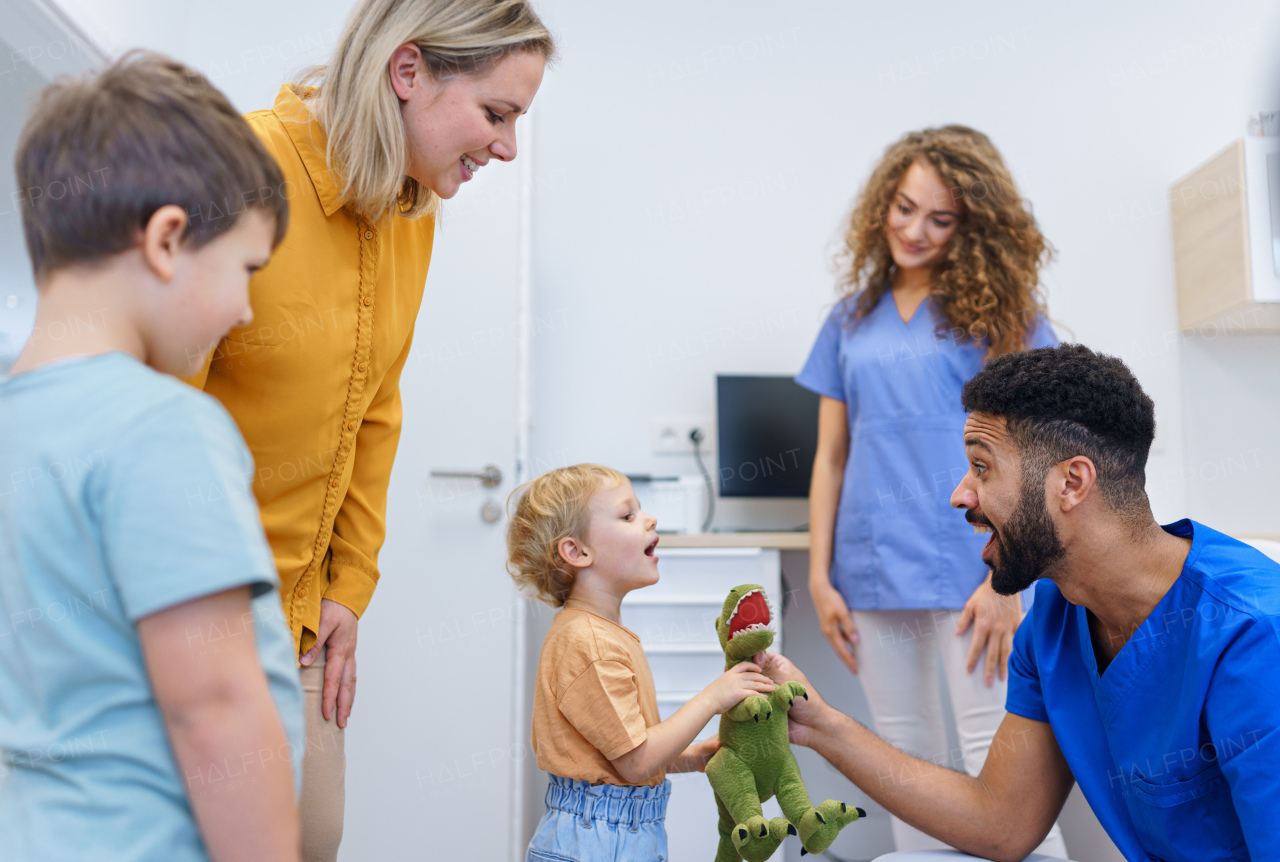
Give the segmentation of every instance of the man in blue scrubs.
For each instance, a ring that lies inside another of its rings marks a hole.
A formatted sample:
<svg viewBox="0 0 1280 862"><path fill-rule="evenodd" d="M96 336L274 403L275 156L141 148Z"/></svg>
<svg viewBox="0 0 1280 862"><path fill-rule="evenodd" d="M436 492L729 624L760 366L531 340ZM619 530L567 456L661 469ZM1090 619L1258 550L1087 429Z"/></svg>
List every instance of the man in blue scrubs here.
<svg viewBox="0 0 1280 862"><path fill-rule="evenodd" d="M1188 519L1162 527L1152 517L1145 491L1145 465L1154 434L1154 405L1122 362L1075 344L1000 356L963 388L965 449L971 467L951 496L975 528L992 533L982 552L997 591L1009 595L1037 581L1034 605L1017 632L1009 669L1008 711L978 778L951 771L899 751L822 701L813 691L790 712L792 741L816 749L861 789L901 819L966 852L996 860L1019 860L1040 844L1077 780L1103 827L1128 860L1179 862L1280 859L1280 650L1280 566L1257 550ZM771 677L808 682L785 658L770 653L766 661Z"/></svg>

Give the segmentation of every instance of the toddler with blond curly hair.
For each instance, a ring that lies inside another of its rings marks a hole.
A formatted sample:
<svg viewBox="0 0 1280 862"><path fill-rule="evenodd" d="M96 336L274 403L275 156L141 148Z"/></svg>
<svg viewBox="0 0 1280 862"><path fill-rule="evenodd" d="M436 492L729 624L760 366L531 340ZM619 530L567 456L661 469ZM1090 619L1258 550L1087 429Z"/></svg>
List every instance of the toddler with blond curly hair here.
<svg viewBox="0 0 1280 862"><path fill-rule="evenodd" d="M516 490L507 533L508 569L518 586L559 609L542 645L535 684L532 732L538 766L550 774L545 814L529 846L528 859L652 859L668 857L664 820L670 788L665 772L701 771L719 746L716 739L690 744L711 718L749 696L772 691L773 685L756 664L744 662L723 674L664 721L660 720L653 680L638 636L621 624L620 605L626 593L658 582L656 519L642 511L629 480L616 470L593 463L551 470Z"/></svg>

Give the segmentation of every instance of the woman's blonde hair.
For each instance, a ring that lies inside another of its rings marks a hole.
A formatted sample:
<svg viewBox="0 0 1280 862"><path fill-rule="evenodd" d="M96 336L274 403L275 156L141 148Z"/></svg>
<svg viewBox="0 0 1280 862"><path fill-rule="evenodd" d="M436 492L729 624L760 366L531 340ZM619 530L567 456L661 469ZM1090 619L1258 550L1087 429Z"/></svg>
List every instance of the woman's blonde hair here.
<svg viewBox="0 0 1280 862"><path fill-rule="evenodd" d="M597 464L586 463L552 470L537 477L514 491L508 501L509 519L506 536L508 554L507 569L520 589L532 588L539 600L556 607L562 607L569 596L575 580L575 569L560 556L558 545L563 538L571 537L586 541L590 499L599 489L627 484L627 478L616 470ZM514 511L510 511L512 500L516 500Z"/></svg>
<svg viewBox="0 0 1280 862"><path fill-rule="evenodd" d="M903 176L913 162L934 167L945 185L964 202L957 229L949 242L930 295L938 302L945 323L939 325L939 336L945 333L986 345L988 359L1025 348L1029 333L1046 309L1039 290L1039 268L1051 259L1054 251L1042 235L1030 210L1026 207L1000 154L985 134L964 126L951 125L910 132L888 148L860 195L847 224L843 248L837 257L843 295L854 298L849 317L852 326L872 311L886 292L894 263L885 233L885 222Z"/></svg>
<svg viewBox="0 0 1280 862"><path fill-rule="evenodd" d="M301 82L319 84L309 98L327 136L327 167L341 180L344 204L374 221L393 209L406 218L418 218L436 211L438 199L434 192L405 174L409 150L398 98L391 85L388 65L397 47L412 42L420 48L427 69L438 81L459 74L482 75L508 53L527 50L552 61L556 52L552 37L527 0L361 0L350 12L329 63L303 71Z"/></svg>

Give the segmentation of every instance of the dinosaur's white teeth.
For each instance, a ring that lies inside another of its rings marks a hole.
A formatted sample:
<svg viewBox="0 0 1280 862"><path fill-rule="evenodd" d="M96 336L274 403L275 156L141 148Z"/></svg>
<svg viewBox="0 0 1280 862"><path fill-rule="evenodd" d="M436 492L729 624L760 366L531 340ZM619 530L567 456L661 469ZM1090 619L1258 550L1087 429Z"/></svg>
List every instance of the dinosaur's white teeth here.
<svg viewBox="0 0 1280 862"><path fill-rule="evenodd" d="M740 597L729 617L730 625L736 616L742 602L752 595L760 593L766 604L771 622L776 617L774 609L767 595L758 589L754 589ZM747 632L760 631L774 632L770 624L764 623L754 623L730 633L728 640L733 640L739 635Z"/></svg>
<svg viewBox="0 0 1280 862"><path fill-rule="evenodd" d="M733 640L740 635L750 632L765 631L773 632L772 626L761 623L755 623L736 631L729 636L729 640Z"/></svg>

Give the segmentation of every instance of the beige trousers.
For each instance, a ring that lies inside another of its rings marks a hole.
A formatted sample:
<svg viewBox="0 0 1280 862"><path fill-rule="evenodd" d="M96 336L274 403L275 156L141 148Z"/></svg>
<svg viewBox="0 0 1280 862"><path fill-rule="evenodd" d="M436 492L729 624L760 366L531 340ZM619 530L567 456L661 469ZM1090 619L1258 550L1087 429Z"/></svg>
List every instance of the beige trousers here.
<svg viewBox="0 0 1280 862"><path fill-rule="evenodd" d="M303 862L336 862L343 831L345 792L344 786L345 770L344 731L336 725L336 707L333 720L325 721L321 708L323 693L326 650L322 649L316 661L309 667L299 667L305 702L306 746L300 807L303 854Z"/></svg>

